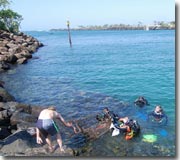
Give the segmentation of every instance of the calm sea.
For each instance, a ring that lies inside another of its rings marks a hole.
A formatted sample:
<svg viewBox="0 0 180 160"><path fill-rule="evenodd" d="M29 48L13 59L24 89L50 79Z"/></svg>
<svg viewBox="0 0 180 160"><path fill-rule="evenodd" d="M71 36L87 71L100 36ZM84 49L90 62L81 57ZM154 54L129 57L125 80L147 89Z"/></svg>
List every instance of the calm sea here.
<svg viewBox="0 0 180 160"><path fill-rule="evenodd" d="M94 156L101 155L120 156L124 154L132 156L152 156L156 155L165 156L171 156L175 155L175 141L176 137L175 132L175 56L175 30L156 30L152 31L71 31L73 48L69 47L67 31L51 32L34 32L25 32L33 36L43 43L45 46L39 49L33 56L38 58L30 59L26 65L21 65L5 73L1 74L1 80L4 80L6 83L5 87L15 96L16 100L20 102L44 106L51 105L55 105L66 119L76 119L80 117L84 117L101 111L103 107L108 107L122 116L129 116L138 120L142 127L142 134L154 134L158 136L158 140L154 143L150 143L142 141L142 137L135 141L127 142L135 146L141 144L139 149L128 151L124 153L108 149L109 144L114 149L117 142L118 138L112 144L112 137L109 135L103 138L94 144L91 144L93 152L88 153ZM145 119L146 113L153 110L156 104L162 105L168 117L168 125L162 128L161 132L155 127L149 127L152 129L146 129L148 125ZM151 105L141 109L134 106L133 101L139 96L144 96ZM103 150L100 144L104 144L105 139L107 139L107 145ZM120 106L128 106L123 111ZM151 151L147 151L144 147L151 148Z"/></svg>

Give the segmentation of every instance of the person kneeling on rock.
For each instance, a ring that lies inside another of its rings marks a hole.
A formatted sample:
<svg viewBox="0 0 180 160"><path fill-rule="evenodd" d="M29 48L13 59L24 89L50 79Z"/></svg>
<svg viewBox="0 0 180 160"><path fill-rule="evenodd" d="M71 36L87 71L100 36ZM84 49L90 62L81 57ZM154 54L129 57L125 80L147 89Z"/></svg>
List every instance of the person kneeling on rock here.
<svg viewBox="0 0 180 160"><path fill-rule="evenodd" d="M39 115L38 120L36 124L36 140L38 144L42 144L43 142L43 141L40 135L43 135L45 138L47 145L48 143L49 151L52 152L54 151L54 147L52 146L51 137L52 136L56 135L57 139L57 142L60 148L60 151L63 152L64 152L64 150L62 146L62 141L58 126L56 124L54 120L54 119L58 119L61 120L64 125L68 127L72 127L75 133L76 133L76 129L72 124L72 122L65 122L64 118L62 117L60 113L57 112L55 107L53 106L50 107L42 110Z"/></svg>

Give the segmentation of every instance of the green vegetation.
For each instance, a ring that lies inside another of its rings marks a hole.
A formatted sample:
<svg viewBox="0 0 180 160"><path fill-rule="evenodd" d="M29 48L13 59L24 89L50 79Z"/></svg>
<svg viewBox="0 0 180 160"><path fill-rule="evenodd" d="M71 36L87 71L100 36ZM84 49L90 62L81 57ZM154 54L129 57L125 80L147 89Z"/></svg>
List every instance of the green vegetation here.
<svg viewBox="0 0 180 160"><path fill-rule="evenodd" d="M77 27L79 28L73 28L70 30L152 30L169 29L175 29L175 21L168 22L160 21L154 21L154 24L149 25L145 25L141 22L137 22L139 23L135 25L125 24L114 24L108 25L110 24L100 25L91 25L85 26L81 25ZM67 29L51 29L51 31L54 31L65 30Z"/></svg>
<svg viewBox="0 0 180 160"><path fill-rule="evenodd" d="M143 30L147 29L148 26L148 29L152 30L163 29L175 29L175 23L174 21L170 22L159 21L155 21L154 24L150 25L143 25L142 22L138 22L138 24L137 25L121 24L117 24L107 25L109 24L101 25L86 26L82 26L82 25L77 28L80 30Z"/></svg>
<svg viewBox="0 0 180 160"><path fill-rule="evenodd" d="M5 8L10 5L10 2L7 0L0 0L0 9L3 8Z"/></svg>
<svg viewBox="0 0 180 160"><path fill-rule="evenodd" d="M6 0L0 0L0 28L1 30L5 30L11 32L13 32L14 33L19 31L20 24L22 20L22 16L12 10L8 8L10 4L10 1Z"/></svg>

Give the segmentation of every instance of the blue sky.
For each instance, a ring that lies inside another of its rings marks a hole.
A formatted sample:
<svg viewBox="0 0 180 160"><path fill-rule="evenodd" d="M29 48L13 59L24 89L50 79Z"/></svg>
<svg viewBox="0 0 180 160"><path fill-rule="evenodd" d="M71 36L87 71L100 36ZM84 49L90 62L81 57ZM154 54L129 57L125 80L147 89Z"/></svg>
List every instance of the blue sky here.
<svg viewBox="0 0 180 160"><path fill-rule="evenodd" d="M175 20L175 0L12 0L10 7L15 11L22 15L24 19L21 24L21 30L46 30L54 28L66 28L66 21L70 19L71 27L77 27L80 25L93 25L116 24L121 24L119 23L128 24L138 24L138 22L142 22L144 24L151 24L155 21L171 21Z"/></svg>

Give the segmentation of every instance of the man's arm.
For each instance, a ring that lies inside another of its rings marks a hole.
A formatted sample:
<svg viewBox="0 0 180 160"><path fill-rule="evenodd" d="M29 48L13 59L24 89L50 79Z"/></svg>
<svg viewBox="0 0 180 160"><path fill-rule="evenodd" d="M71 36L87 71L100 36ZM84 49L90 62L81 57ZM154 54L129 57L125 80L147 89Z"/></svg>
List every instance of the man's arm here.
<svg viewBox="0 0 180 160"><path fill-rule="evenodd" d="M59 119L64 125L68 127L72 127L74 131L74 133L78 133L77 129L76 128L72 123L73 122L66 122L63 117L62 117L60 113L56 113L58 114L57 119Z"/></svg>
<svg viewBox="0 0 180 160"><path fill-rule="evenodd" d="M57 119L59 119L65 126L70 127L72 126L72 123L68 122L65 121L63 117L62 117L60 113L57 113Z"/></svg>

